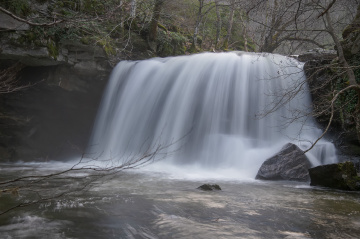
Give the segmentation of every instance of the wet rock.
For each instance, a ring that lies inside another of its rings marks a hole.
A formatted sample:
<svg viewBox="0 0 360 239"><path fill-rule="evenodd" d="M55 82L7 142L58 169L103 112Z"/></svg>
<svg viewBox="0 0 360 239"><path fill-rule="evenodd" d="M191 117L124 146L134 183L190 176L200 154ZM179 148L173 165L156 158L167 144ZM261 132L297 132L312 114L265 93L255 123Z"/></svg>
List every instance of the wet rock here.
<svg viewBox="0 0 360 239"><path fill-rule="evenodd" d="M302 150L295 145L290 143L288 143L282 148L280 152L265 161L260 168L256 176L256 179L265 180L280 180L303 181L309 181L309 175L308 170L312 165L304 154Z"/></svg>
<svg viewBox="0 0 360 239"><path fill-rule="evenodd" d="M321 186L326 187L343 190L360 191L360 176L356 169L354 163L350 162L339 163L335 164L323 165L319 166L309 169L309 172L311 181L310 186Z"/></svg>
<svg viewBox="0 0 360 239"><path fill-rule="evenodd" d="M201 185L201 186L196 189L199 189L205 191L221 190L220 186L216 184L205 184Z"/></svg>

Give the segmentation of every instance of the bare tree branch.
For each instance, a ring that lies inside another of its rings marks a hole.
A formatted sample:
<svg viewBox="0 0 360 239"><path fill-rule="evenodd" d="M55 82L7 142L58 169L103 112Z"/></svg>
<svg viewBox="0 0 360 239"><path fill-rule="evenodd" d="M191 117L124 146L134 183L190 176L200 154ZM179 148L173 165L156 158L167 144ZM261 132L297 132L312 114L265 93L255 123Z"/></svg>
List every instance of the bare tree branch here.
<svg viewBox="0 0 360 239"><path fill-rule="evenodd" d="M319 14L317 18L319 18L325 15L331 8L334 4L335 4L336 0L333 0L324 11L320 14Z"/></svg>
<svg viewBox="0 0 360 239"><path fill-rule="evenodd" d="M52 26L58 24L62 22L64 22L64 20L58 20L53 22L47 23L35 23L19 17L7 10L0 6L0 11L1 11L6 14L19 21L22 22L26 23L32 26Z"/></svg>

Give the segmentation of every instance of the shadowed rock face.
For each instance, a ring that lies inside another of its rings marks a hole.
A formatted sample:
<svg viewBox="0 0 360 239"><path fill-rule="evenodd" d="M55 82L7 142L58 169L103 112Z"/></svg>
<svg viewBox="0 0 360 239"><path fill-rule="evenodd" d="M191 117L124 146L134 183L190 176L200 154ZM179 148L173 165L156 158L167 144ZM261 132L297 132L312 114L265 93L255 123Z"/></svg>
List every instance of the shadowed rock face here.
<svg viewBox="0 0 360 239"><path fill-rule="evenodd" d="M309 181L309 175L308 170L311 165L309 161L300 148L293 144L287 143L282 149L279 153L268 159L263 163L259 170L257 174L256 179L267 180L280 180L303 181Z"/></svg>
<svg viewBox="0 0 360 239"><path fill-rule="evenodd" d="M360 190L360 178L357 173L355 166L352 162L345 162L343 163L324 165L309 169L309 172L311 180L311 186L321 186L326 187L343 190L352 190L350 191Z"/></svg>
<svg viewBox="0 0 360 239"><path fill-rule="evenodd" d="M76 74L59 66L51 67L27 67L20 73L19 84L32 86L23 90L12 93L0 95L0 107L1 111L0 124L0 162L17 161L35 161L53 160L59 158L65 158L79 155L83 153L87 145L89 136L105 84L107 80L101 80L103 75L99 74L87 77Z"/></svg>

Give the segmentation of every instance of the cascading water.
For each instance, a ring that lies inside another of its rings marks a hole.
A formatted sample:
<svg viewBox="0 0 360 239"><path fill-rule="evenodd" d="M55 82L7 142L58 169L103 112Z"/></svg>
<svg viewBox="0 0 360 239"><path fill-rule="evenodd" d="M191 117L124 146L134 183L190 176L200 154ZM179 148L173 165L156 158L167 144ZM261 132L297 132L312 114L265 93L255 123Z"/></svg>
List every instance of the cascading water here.
<svg viewBox="0 0 360 239"><path fill-rule="evenodd" d="M106 158L126 157L137 152L141 153L160 144L165 145L172 144L165 150L169 152L180 149L165 161L173 164L183 165L196 164L206 168L235 168L253 177L263 161L278 151L288 142L292 142L305 149L323 133L316 126L311 117L300 117L308 114L311 110L311 103L302 69L303 65L294 59L278 55L239 53L205 53L196 55L153 59L141 61L121 61L113 71L98 114L90 144L90 151L97 153ZM313 165L336 162L334 145L322 139L307 155ZM275 107L277 111L271 111Z"/></svg>

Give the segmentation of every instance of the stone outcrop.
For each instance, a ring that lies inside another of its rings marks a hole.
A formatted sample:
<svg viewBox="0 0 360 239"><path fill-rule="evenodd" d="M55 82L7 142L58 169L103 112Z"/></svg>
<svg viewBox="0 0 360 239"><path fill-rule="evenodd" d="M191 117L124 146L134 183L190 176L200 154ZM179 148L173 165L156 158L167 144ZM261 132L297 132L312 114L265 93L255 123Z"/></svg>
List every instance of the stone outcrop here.
<svg viewBox="0 0 360 239"><path fill-rule="evenodd" d="M327 62L331 61L330 62L337 57L337 52L334 50L330 50L318 48L317 48L310 50L298 56L297 59L302 62L317 61Z"/></svg>
<svg viewBox="0 0 360 239"><path fill-rule="evenodd" d="M29 28L31 27L27 24L23 22L21 22L0 11L0 30L10 30L23 31L31 29Z"/></svg>
<svg viewBox="0 0 360 239"><path fill-rule="evenodd" d="M197 188L198 189L205 191L208 191L221 190L220 186L216 184L204 184Z"/></svg>
<svg viewBox="0 0 360 239"><path fill-rule="evenodd" d="M28 66L38 67L41 66L53 66L62 65L71 67L74 73L82 75L90 75L108 72L111 70L106 54L101 47L85 45L74 41L62 41L59 46L52 46L49 42L49 46L27 46L10 44L5 41L3 41L0 47L0 60L11 60L23 63Z"/></svg>
<svg viewBox="0 0 360 239"><path fill-rule="evenodd" d="M343 190L352 190L350 191L360 190L360 175L357 171L353 162L345 162L344 163L332 164L328 165L324 165L309 169L309 172L311 180L310 186L319 186L326 187Z"/></svg>
<svg viewBox="0 0 360 239"><path fill-rule="evenodd" d="M333 88L332 76L333 72L327 67L329 65L337 59L337 54L335 50L329 50L317 48L309 51L305 53L298 56L299 61L305 62L304 67L304 71L306 75L313 103L313 110L317 121L322 125L327 125L330 115L330 101L326 97L332 92ZM339 117L335 117L334 122L337 126L341 123L335 120ZM317 113L321 112L321 114Z"/></svg>
<svg viewBox="0 0 360 239"><path fill-rule="evenodd" d="M282 148L280 152L265 161L260 168L256 176L256 179L267 180L280 180L303 181L309 181L309 176L308 169L310 168L311 164L305 155L303 151L294 144L288 143Z"/></svg>

